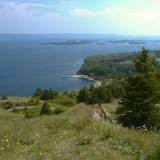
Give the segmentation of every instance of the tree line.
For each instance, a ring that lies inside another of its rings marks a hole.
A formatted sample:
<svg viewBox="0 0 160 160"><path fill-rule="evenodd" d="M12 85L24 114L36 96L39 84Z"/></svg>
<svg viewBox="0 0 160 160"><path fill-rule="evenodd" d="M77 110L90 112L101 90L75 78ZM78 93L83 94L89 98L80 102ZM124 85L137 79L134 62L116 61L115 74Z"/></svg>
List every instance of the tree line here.
<svg viewBox="0 0 160 160"><path fill-rule="evenodd" d="M109 103L115 98L120 98L124 95L124 91L125 92L121 81L117 80L113 80L107 84L103 84L103 85L99 87L94 87L92 84L90 88L85 87L79 90L81 91L78 92L78 97L77 95L78 102L84 102L88 104L96 104Z"/></svg>
<svg viewBox="0 0 160 160"><path fill-rule="evenodd" d="M44 90L40 88L37 88L34 94L33 93L33 97L39 97L41 101L42 100L53 100L57 97L58 93L58 92L51 89L46 89Z"/></svg>

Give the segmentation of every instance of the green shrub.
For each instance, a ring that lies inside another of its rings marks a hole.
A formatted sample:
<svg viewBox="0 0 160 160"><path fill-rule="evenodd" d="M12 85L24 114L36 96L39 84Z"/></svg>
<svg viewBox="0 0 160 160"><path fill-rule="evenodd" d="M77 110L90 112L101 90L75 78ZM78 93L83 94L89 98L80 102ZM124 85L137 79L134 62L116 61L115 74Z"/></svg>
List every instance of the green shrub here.
<svg viewBox="0 0 160 160"><path fill-rule="evenodd" d="M5 100L9 98L6 96L2 96L0 99L1 100Z"/></svg>
<svg viewBox="0 0 160 160"><path fill-rule="evenodd" d="M24 103L24 106L35 106L39 104L39 101L37 100L33 101L35 100L32 99L30 100L29 101Z"/></svg>
<svg viewBox="0 0 160 160"><path fill-rule="evenodd" d="M92 143L92 139L91 135L80 135L77 140L78 140L78 144L83 145L88 145Z"/></svg>
<svg viewBox="0 0 160 160"><path fill-rule="evenodd" d="M26 119L30 119L34 117L34 113L32 111L28 110L26 110L25 113L25 117Z"/></svg>
<svg viewBox="0 0 160 160"><path fill-rule="evenodd" d="M28 146L33 145L34 141L34 137L32 133L29 132L31 131L26 130L28 129L24 130L22 128L21 134L17 135L18 137L17 136L17 140L21 145L25 145Z"/></svg>
<svg viewBox="0 0 160 160"><path fill-rule="evenodd" d="M20 107L18 108L22 107L23 108L29 106L35 106L39 104L39 101L35 100L37 101L30 100L29 101L23 102L9 102L11 101L3 102L1 105L1 107L4 109L12 109L13 107L13 110L16 110L15 107Z"/></svg>
<svg viewBox="0 0 160 160"><path fill-rule="evenodd" d="M59 114L64 112L65 111L64 108L60 107L56 107L53 112L55 114Z"/></svg>
<svg viewBox="0 0 160 160"><path fill-rule="evenodd" d="M29 137L28 136L24 137L22 140L22 137L19 141L21 145L25 145L28 146L33 144L33 140Z"/></svg>
<svg viewBox="0 0 160 160"><path fill-rule="evenodd" d="M106 128L102 128L100 131L99 136L100 140L103 140L101 141L106 140L110 138L113 137L111 129L104 127Z"/></svg>
<svg viewBox="0 0 160 160"><path fill-rule="evenodd" d="M13 103L8 101L6 102L4 102L1 107L4 109L9 109L13 108Z"/></svg>
<svg viewBox="0 0 160 160"><path fill-rule="evenodd" d="M21 109L17 108L18 107L13 107L13 112L16 113L20 113Z"/></svg>
<svg viewBox="0 0 160 160"><path fill-rule="evenodd" d="M74 100L69 98L65 98L67 99L63 100L61 104L67 106L74 106L76 104Z"/></svg>

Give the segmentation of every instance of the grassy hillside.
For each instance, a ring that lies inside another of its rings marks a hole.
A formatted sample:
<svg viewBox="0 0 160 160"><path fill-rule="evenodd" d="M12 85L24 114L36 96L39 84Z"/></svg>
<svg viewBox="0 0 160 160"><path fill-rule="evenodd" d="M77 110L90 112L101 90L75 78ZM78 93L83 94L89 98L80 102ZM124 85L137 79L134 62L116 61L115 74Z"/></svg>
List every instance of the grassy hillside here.
<svg viewBox="0 0 160 160"><path fill-rule="evenodd" d="M73 160L146 160L160 160L160 134L148 131L145 129L136 130L132 129L126 129L116 125L116 121L112 125L102 121L94 120L92 117L95 107L83 104L78 104L72 107L62 106L66 109L63 113L44 116L38 115L31 119L25 119L23 111L13 112L10 110L0 109L0 160ZM110 114L115 117L114 111L118 106L117 100L112 103L103 105ZM28 102L28 98L12 98L4 101L16 102L18 104ZM40 103L32 107L29 108L37 112L40 110L41 103ZM54 109L57 104L51 100L50 104ZM4 102L0 101L1 107Z"/></svg>

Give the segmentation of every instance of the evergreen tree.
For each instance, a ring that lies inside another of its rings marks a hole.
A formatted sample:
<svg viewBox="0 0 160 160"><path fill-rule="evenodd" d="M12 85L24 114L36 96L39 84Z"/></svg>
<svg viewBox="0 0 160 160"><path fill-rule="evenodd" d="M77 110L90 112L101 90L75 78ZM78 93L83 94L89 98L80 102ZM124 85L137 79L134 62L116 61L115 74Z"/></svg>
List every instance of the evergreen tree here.
<svg viewBox="0 0 160 160"><path fill-rule="evenodd" d="M97 90L98 95L99 99L99 102L105 102L106 100L106 96L107 98L105 87L99 87Z"/></svg>
<svg viewBox="0 0 160 160"><path fill-rule="evenodd" d="M90 95L88 90L85 86L84 88L80 89L79 93L77 97L79 102L84 102L88 103L89 99L90 99Z"/></svg>
<svg viewBox="0 0 160 160"><path fill-rule="evenodd" d="M49 94L48 90L44 90L42 97L41 95L41 100L49 100Z"/></svg>
<svg viewBox="0 0 160 160"><path fill-rule="evenodd" d="M91 90L91 93L94 89L94 85L92 84L89 89L90 92Z"/></svg>
<svg viewBox="0 0 160 160"><path fill-rule="evenodd" d="M95 104L99 103L99 98L97 93L95 89L91 92L90 100L89 98L88 103L91 104Z"/></svg>
<svg viewBox="0 0 160 160"><path fill-rule="evenodd" d="M110 90L113 97L115 98L119 98L123 97L125 92L121 81L119 80L112 80L107 86L107 90Z"/></svg>
<svg viewBox="0 0 160 160"><path fill-rule="evenodd" d="M47 115L51 114L51 110L49 105L46 101L42 104L41 113L42 114L46 114Z"/></svg>
<svg viewBox="0 0 160 160"><path fill-rule="evenodd" d="M58 93L55 91L51 90L53 89L46 90L48 89L44 90L42 97L41 95L41 100L51 100L55 99Z"/></svg>
<svg viewBox="0 0 160 160"><path fill-rule="evenodd" d="M118 109L117 113L119 113L120 114L118 118L119 122L123 124L125 126L131 127L132 126L136 127L140 127L144 125L149 128L153 126L158 119L155 117L153 118L154 113L157 111L156 104L159 103L160 99L160 87L157 75L156 63L155 59L151 58L149 55L149 51L144 49L143 49L141 53L138 57L134 62L135 66L135 73L132 75L127 79L125 89L126 93L121 103L122 107Z"/></svg>
<svg viewBox="0 0 160 160"><path fill-rule="evenodd" d="M85 87L80 90L77 97L79 102L84 102L90 104L100 104L98 103L102 104L101 103L111 102L112 98L112 94L111 90L107 90L109 89L105 87L107 86L95 87L95 88L92 86L88 89Z"/></svg>
<svg viewBox="0 0 160 160"><path fill-rule="evenodd" d="M36 97L41 97L43 94L43 90L41 88L37 88L33 96Z"/></svg>
<svg viewBox="0 0 160 160"><path fill-rule="evenodd" d="M108 89L106 89L106 98L105 102L109 102L108 103L112 102L113 96L112 95L112 91Z"/></svg>

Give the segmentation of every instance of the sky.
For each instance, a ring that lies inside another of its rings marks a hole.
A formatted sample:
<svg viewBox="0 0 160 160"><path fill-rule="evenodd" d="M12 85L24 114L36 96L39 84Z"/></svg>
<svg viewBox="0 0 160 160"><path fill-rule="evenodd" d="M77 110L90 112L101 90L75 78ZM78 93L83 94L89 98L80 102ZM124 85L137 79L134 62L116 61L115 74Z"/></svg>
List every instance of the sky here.
<svg viewBox="0 0 160 160"><path fill-rule="evenodd" d="M153 35L160 36L160 0L0 0L0 33L84 33L107 34L115 34L138 35Z"/></svg>

